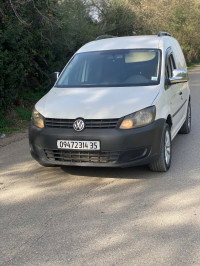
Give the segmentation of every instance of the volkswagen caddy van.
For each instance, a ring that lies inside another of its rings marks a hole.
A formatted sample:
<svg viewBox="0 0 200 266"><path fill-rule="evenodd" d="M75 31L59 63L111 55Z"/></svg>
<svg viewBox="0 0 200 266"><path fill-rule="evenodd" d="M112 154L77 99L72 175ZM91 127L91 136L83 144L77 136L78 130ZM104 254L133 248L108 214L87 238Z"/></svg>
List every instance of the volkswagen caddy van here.
<svg viewBox="0 0 200 266"><path fill-rule="evenodd" d="M185 134L189 133L191 128L191 113L190 94L187 69L183 53L178 42L166 32L160 32L155 36L114 37L100 38L85 45L79 49L67 64L62 73L58 77L53 87L42 99L37 102L33 111L29 133L30 151L33 157L43 166L53 166L57 165L74 166L113 167L124 167L140 165L148 165L151 170L165 172L170 168L172 151L171 144L178 132Z"/></svg>

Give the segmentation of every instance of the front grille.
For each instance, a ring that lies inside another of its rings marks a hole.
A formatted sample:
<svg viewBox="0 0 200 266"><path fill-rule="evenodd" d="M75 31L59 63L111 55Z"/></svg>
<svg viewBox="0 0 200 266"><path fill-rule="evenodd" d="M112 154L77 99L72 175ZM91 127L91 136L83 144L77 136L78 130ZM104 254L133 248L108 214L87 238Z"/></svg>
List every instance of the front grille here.
<svg viewBox="0 0 200 266"><path fill-rule="evenodd" d="M44 150L45 153L48 160L53 161L67 162L84 163L113 163L117 162L120 153L118 152L114 152L106 151L102 152L90 151L72 151L60 150L54 149L56 150Z"/></svg>
<svg viewBox="0 0 200 266"><path fill-rule="evenodd" d="M85 128L91 129L94 128L116 128L117 124L119 119L86 119L84 120L85 124ZM74 119L59 119L49 118L45 118L45 127L48 128L66 128L70 129L73 128Z"/></svg>

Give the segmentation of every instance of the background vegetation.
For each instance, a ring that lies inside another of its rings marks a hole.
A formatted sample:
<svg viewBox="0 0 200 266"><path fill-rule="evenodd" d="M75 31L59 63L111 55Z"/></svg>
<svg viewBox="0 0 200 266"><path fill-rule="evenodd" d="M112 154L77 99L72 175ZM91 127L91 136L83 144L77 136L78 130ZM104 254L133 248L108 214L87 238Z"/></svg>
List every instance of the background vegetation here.
<svg viewBox="0 0 200 266"><path fill-rule="evenodd" d="M93 40L98 36L104 34L111 34L116 36L150 34L156 34L161 30L170 32L174 37L178 39L182 47L188 62L192 62L200 59L200 47L199 43L200 39L200 4L198 0L97 0L0 0L0 120L2 120L6 112L17 105L28 108L44 94L50 89L51 84L50 77L50 73L61 70L69 59L78 48L87 42Z"/></svg>

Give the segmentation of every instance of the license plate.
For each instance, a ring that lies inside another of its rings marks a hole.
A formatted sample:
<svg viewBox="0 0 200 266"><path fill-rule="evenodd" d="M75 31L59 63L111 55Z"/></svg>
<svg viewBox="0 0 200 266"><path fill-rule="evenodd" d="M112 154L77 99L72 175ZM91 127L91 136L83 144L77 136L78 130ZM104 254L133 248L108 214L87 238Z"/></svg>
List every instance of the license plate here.
<svg viewBox="0 0 200 266"><path fill-rule="evenodd" d="M61 149L74 150L100 150L100 141L80 141L72 140L74 141L68 140L57 140L57 148Z"/></svg>

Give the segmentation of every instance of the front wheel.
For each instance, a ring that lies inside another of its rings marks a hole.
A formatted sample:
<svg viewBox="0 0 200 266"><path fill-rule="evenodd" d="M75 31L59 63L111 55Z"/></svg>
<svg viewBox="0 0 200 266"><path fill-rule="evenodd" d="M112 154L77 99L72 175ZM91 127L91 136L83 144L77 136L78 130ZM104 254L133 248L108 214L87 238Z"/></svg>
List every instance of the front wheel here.
<svg viewBox="0 0 200 266"><path fill-rule="evenodd" d="M170 168L171 162L171 132L168 124L165 124L164 126L161 140L159 157L156 160L149 164L150 171L151 170L157 172L166 172Z"/></svg>

